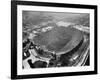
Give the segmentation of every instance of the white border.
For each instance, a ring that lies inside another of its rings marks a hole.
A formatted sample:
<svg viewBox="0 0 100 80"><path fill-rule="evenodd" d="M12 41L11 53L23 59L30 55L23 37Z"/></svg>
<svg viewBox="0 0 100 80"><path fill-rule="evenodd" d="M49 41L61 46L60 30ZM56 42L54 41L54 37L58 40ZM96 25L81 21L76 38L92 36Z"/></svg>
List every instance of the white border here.
<svg viewBox="0 0 100 80"><path fill-rule="evenodd" d="M34 74L39 74L52 73L67 72L73 72L88 71L94 71L94 10L90 9L86 9L70 8L64 8L52 7L36 6L30 6L18 5L17 8L17 26L18 24L17 29L17 40L18 38L17 42L18 46L17 51L18 52L17 55L17 75L21 75ZM91 25L90 30L90 66L87 66L83 67L85 66L79 67L66 67L56 68L52 68L36 69L22 69L22 10L33 11L50 11L54 12L52 11L57 12L66 12L81 13L90 13L90 27Z"/></svg>

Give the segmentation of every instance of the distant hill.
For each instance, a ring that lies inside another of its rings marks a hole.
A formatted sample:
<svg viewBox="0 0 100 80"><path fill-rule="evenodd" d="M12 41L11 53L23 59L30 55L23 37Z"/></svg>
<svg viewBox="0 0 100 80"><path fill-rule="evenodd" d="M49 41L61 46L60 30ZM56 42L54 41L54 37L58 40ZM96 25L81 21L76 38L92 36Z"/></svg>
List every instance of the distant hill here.
<svg viewBox="0 0 100 80"><path fill-rule="evenodd" d="M72 23L78 24L77 25L90 26L89 23L90 25L89 20L89 14L85 14L81 13L82 14L78 13L68 13L54 12L50 12L36 11L23 11L23 30L33 29L34 28L39 27L52 26L56 26L56 23L60 21L64 22L63 21L65 22Z"/></svg>

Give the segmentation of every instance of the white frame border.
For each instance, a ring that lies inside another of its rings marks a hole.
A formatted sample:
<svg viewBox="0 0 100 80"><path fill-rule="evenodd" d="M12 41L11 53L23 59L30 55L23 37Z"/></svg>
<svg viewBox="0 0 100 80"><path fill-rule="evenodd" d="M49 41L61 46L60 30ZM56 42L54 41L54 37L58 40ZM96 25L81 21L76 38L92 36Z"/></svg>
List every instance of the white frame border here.
<svg viewBox="0 0 100 80"><path fill-rule="evenodd" d="M21 5L17 5L17 26L18 24L17 29L17 45L18 43L17 50L17 75L21 75L34 74L39 74L54 73L58 73L67 72L65 73L70 72L74 72L89 71L94 71L94 9L87 9L73 8L69 8L65 7L67 8L54 7L38 6L29 6ZM90 66L74 67L68 67L54 68L50 68L34 69L22 69L22 12L23 10L32 11L50 11L54 12L52 11L57 12L66 12L81 13L90 13L90 27L91 25L90 30Z"/></svg>

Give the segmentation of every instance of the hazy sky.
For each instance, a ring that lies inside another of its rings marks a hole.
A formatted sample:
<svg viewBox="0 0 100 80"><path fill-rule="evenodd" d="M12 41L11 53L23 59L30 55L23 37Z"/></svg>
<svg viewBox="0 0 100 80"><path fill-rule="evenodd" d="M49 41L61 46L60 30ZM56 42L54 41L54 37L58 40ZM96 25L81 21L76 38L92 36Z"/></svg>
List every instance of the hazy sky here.
<svg viewBox="0 0 100 80"><path fill-rule="evenodd" d="M33 11L23 11L23 15L25 15L26 17L26 15L30 17L30 18L34 16L52 16L59 19L66 18L75 17L88 15L85 13L86 14L80 13L82 14L78 13L73 13L61 12L63 13L59 12L46 12L40 11L42 12L38 11L39 12Z"/></svg>
<svg viewBox="0 0 100 80"><path fill-rule="evenodd" d="M40 22L45 21L43 22L52 20L61 21L72 22L76 22L76 21L78 18L87 17L85 18L89 17L89 14L85 13L74 13L60 12L51 12L37 11L23 11L23 18L26 18L24 20L29 23L38 24Z"/></svg>

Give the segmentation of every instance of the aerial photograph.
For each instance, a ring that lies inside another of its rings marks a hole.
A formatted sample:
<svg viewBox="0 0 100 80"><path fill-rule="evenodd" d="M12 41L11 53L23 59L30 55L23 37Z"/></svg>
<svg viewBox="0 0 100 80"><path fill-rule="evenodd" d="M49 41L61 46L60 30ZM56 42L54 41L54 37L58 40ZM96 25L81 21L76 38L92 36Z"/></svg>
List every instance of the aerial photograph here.
<svg viewBox="0 0 100 80"><path fill-rule="evenodd" d="M58 12L40 11L31 11L23 10L22 13L22 68L25 69L45 68L66 67L89 66L90 64L90 47L89 49L90 43L90 14L88 13L82 13L64 12Z"/></svg>

